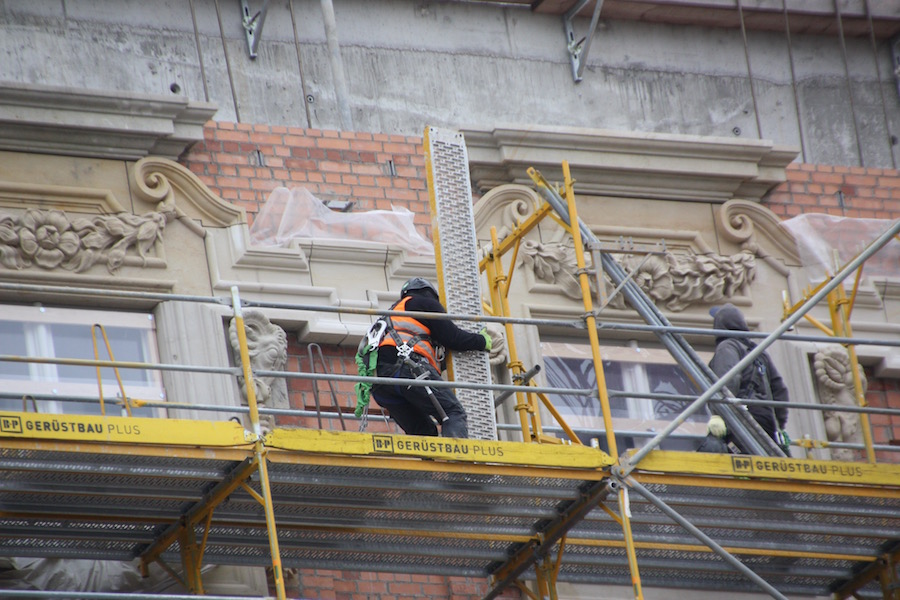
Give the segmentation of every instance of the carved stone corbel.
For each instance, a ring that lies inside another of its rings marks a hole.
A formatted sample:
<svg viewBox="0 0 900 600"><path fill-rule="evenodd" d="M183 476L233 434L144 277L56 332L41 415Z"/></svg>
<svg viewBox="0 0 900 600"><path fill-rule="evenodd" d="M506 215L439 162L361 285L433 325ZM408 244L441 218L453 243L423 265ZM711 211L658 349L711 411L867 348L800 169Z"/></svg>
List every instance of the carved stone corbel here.
<svg viewBox="0 0 900 600"><path fill-rule="evenodd" d="M849 355L844 348L837 346L830 346L817 352L814 357L814 371L818 384L820 403L837 406L858 406ZM861 444L863 440L859 416L855 413L832 411L825 411L823 415L827 437L830 442ZM861 452L845 448L836 448L831 450L833 460L856 461ZM864 394L867 387L867 380L861 368L860 377Z"/></svg>
<svg viewBox="0 0 900 600"><path fill-rule="evenodd" d="M287 339L284 330L271 322L264 314L258 311L245 311L244 322L251 370L279 371L283 370L287 359ZM285 408L289 407L286 379L278 377L264 377L254 376L254 386L257 402L260 407ZM233 318L229 325L229 339L237 364L240 364L240 349L236 322ZM260 424L264 432L270 431L274 425L274 417L270 415L260 415ZM240 376L239 381L244 402L247 402L246 382Z"/></svg>

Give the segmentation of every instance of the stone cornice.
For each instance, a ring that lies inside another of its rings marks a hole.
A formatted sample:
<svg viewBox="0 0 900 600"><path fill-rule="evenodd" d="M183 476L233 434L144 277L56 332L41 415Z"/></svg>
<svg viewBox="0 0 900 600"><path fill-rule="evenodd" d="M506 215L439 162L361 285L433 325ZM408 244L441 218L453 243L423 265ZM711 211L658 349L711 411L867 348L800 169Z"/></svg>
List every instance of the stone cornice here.
<svg viewBox="0 0 900 600"><path fill-rule="evenodd" d="M159 96L108 91L89 91L63 87L29 85L0 82L0 149L33 153L132 160L151 155L175 159L188 147L203 138L203 126L217 112L215 105L190 101L180 96Z"/></svg>
<svg viewBox="0 0 900 600"><path fill-rule="evenodd" d="M742 140L686 135L632 133L570 128L507 128L487 130L464 129L473 183L483 191L505 183L533 184L525 171L530 167L538 168L549 181L562 181L561 163L568 160L578 193L595 195L723 202L736 198L759 200L768 190L785 181L785 168L796 156L799 150L776 146L767 140Z"/></svg>

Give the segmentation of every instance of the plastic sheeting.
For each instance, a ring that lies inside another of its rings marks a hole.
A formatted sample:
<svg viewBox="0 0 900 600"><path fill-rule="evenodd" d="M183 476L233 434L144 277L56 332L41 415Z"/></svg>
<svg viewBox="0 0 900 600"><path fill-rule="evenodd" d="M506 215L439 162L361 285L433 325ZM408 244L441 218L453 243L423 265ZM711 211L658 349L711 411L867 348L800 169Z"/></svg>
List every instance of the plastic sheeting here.
<svg viewBox="0 0 900 600"><path fill-rule="evenodd" d="M377 210L353 213L334 212L305 188L291 189L280 187L272 191L250 228L251 243L258 246L287 246L292 240L313 239L351 240L379 242L404 249L412 255L433 256L434 252L433 244L417 231L414 224L414 213L404 208L395 207L391 210Z"/></svg>
<svg viewBox="0 0 900 600"><path fill-rule="evenodd" d="M112 561L73 559L23 558L4 558L0 564L0 589L31 590L51 590L107 592L152 591L167 579L166 573L147 579L142 578L137 561L132 563Z"/></svg>
<svg viewBox="0 0 900 600"><path fill-rule="evenodd" d="M890 220L853 218L811 213L797 216L780 223L796 238L801 262L810 278L823 279L848 263L892 225ZM895 237L865 262L863 270L864 276L889 277L900 277L900 242Z"/></svg>
<svg viewBox="0 0 900 600"><path fill-rule="evenodd" d="M6 597L2 590L12 590L119 593L125 598L134 593L153 594L187 594L188 590L155 563L149 564L148 577L141 576L139 558L129 562L104 560L44 558L0 557L0 598ZM264 570L260 567L216 565L206 565L201 568L201 573L207 593L260 597L265 596L267 588ZM183 580L183 569L174 564L171 569Z"/></svg>

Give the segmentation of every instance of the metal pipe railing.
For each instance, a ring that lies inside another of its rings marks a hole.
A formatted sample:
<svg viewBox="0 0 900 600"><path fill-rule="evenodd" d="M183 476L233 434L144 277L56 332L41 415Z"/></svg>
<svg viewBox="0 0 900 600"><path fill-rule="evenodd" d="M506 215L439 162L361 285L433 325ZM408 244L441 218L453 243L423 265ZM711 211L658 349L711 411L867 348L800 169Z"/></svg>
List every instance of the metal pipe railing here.
<svg viewBox="0 0 900 600"><path fill-rule="evenodd" d="M546 319L419 313L362 308L263 302L240 300L241 307L293 309L303 311L382 315L402 314L432 318L517 324L544 327L562 327L585 330L583 320ZM92 367L104 367L238 376L242 372L240 367L221 367L125 361L77 359L0 355L0 362L51 364ZM226 305L227 299L219 297L66 287L0 282L0 290L80 294L89 293L99 296L161 301L184 301ZM701 336L748 338L771 338L772 333L723 330L639 324L597 323L597 330L652 332L663 330ZM425 383L410 380L346 375L254 370L255 376L334 382L364 382L421 386ZM779 403L771 401L742 399L734 399L739 405L782 406L793 409L900 416L900 409L796 403ZM838 338L823 336L783 334L777 339L825 343L844 343L893 347L900 346L900 341L859 338ZM134 406L231 412L237 414L247 414L248 407L233 406L229 407L137 399L133 399ZM518 385L434 381L427 384L435 387L485 389L506 394L525 391ZM624 397L685 402L697 401L695 396L671 394L656 394L609 390L610 397ZM596 396L595 388L564 388L548 386L529 386L527 391L552 395ZM293 416L324 416L328 418L341 418L337 413L259 407L258 411L263 414ZM38 401L97 402L95 398L68 398L56 395L27 394ZM621 435L632 437L649 437L654 434L646 432L621 431ZM856 449L858 445L834 442L827 442L828 447ZM0 398L21 399L22 395L0 392ZM605 429L574 430L605 435ZM896 446L878 445L879 450L898 451ZM711 397L710 403L732 402ZM351 415L342 415L346 418L356 419ZM558 428L550 427L555 433Z"/></svg>
<svg viewBox="0 0 900 600"><path fill-rule="evenodd" d="M376 317L385 316L404 316L428 318L434 320L454 320L483 323L511 324L586 330L583 318L567 319L508 317L446 313L431 313L416 311L396 311L374 308L269 302L241 299L242 308L261 308L295 310L301 312L363 315ZM7 291L80 295L89 294L99 297L164 301L179 301L228 305L230 300L222 297L169 294L115 290L96 290L89 288L45 286L41 285L0 282L0 291ZM634 323L608 323L597 321L597 331L613 331L647 333L667 332L706 337L727 337L757 339L766 339L772 332L750 332L669 325L654 325ZM802 341L806 342L868 346L900 347L900 339L888 339L853 337L840 337L784 333L778 338L783 341Z"/></svg>

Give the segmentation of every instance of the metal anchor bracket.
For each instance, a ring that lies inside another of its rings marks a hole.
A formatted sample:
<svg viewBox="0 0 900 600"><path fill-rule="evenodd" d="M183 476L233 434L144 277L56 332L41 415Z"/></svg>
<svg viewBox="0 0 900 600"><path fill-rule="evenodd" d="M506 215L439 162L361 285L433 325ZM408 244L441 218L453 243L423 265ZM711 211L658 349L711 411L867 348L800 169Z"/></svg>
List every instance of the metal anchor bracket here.
<svg viewBox="0 0 900 600"><path fill-rule="evenodd" d="M593 37L598 25L599 17L604 0L596 0L589 30L586 36L580 39L576 40L573 21L577 15L591 0L578 0L563 16L563 21L567 47L569 54L574 82L579 83L582 79L582 75L587 59Z"/></svg>
<svg viewBox="0 0 900 600"><path fill-rule="evenodd" d="M240 0L242 13L242 26L245 31L248 45L249 57L254 60L257 56L257 50L263 27L268 10L269 0L264 0L262 7L260 10L251 16L251 10L249 4L249 0Z"/></svg>

